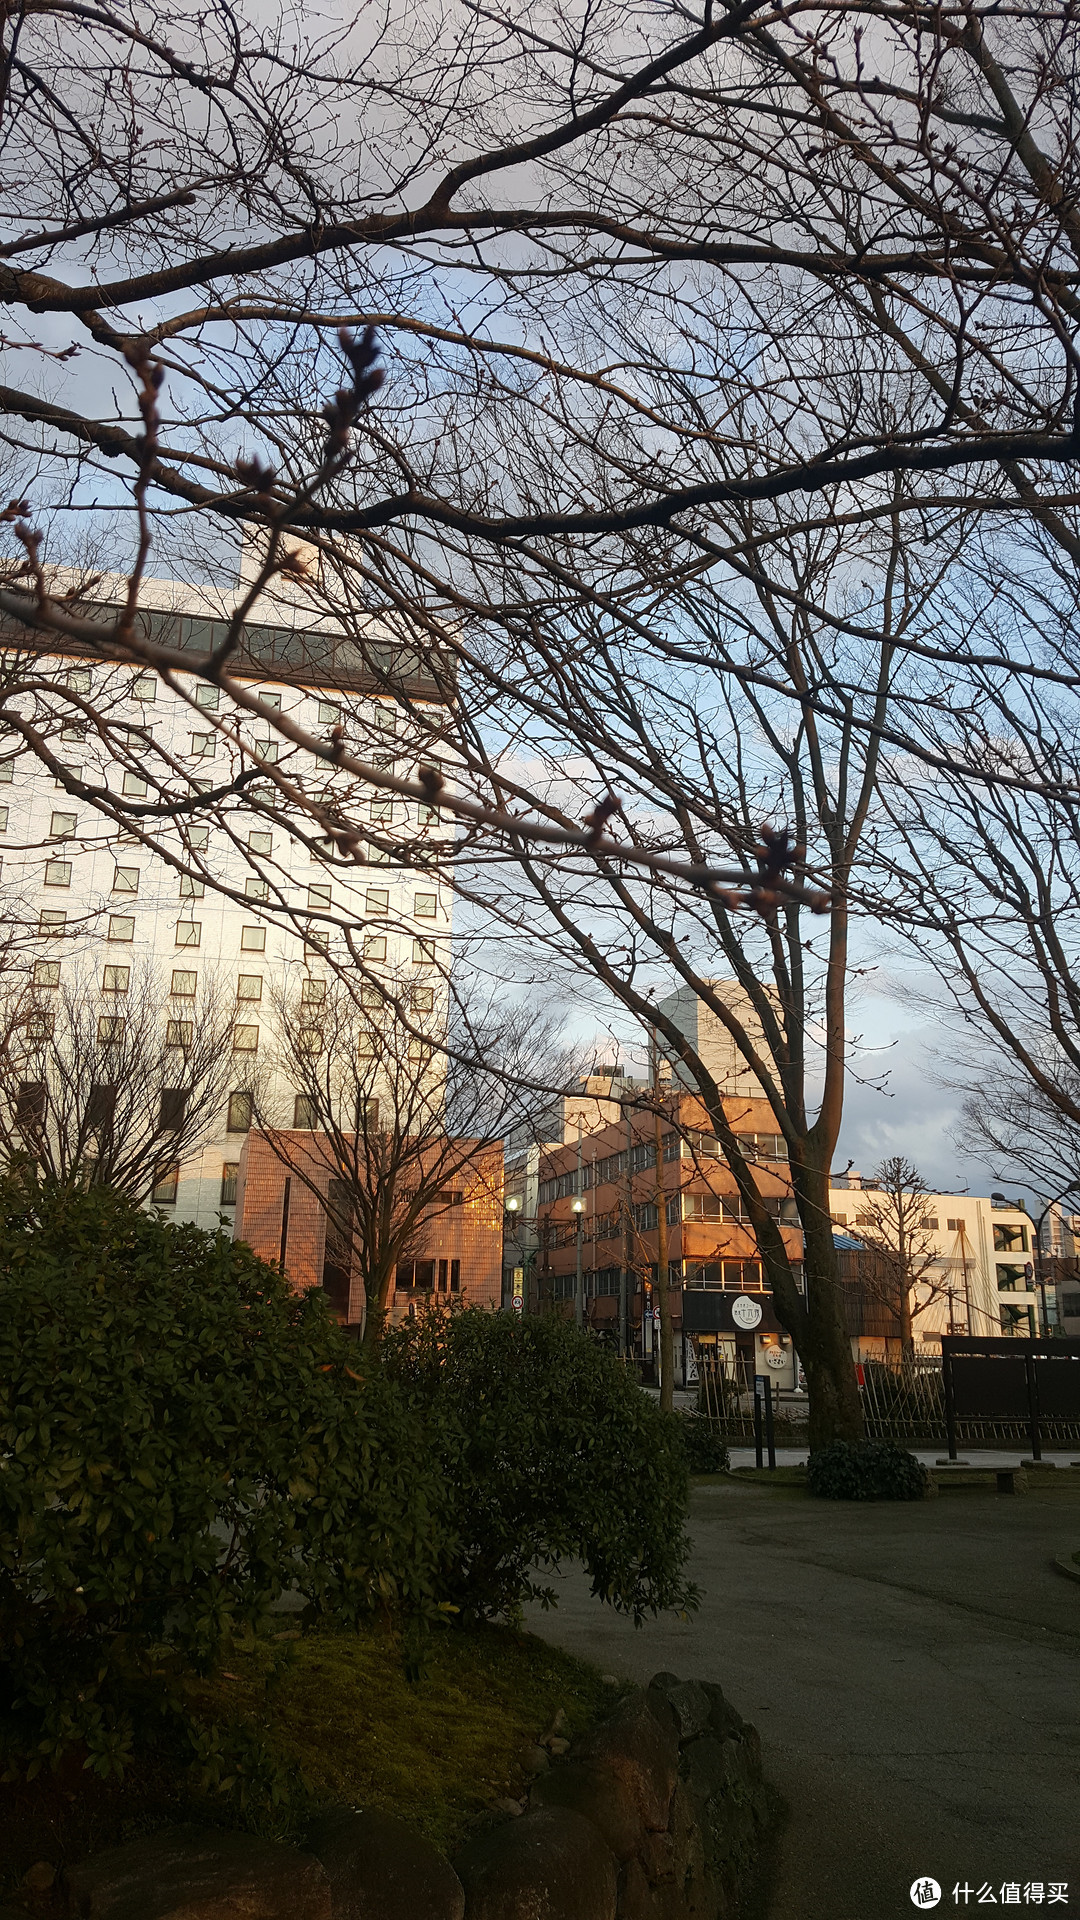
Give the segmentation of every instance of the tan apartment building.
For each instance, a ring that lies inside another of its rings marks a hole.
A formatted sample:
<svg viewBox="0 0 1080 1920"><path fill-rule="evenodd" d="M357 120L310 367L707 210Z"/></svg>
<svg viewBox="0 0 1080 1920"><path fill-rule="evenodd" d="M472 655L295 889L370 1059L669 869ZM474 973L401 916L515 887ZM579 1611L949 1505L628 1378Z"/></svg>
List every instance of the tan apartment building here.
<svg viewBox="0 0 1080 1920"><path fill-rule="evenodd" d="M1000 1193L982 1196L935 1193L919 1197L913 1271L916 1275L912 1289L913 1331L917 1348L938 1349L943 1332L981 1337L1038 1335L1044 1326L1036 1279L1034 1223L1022 1200L1011 1200ZM855 1172L834 1181L830 1189L830 1210L835 1230L845 1239L858 1243L861 1230L870 1245L887 1240L890 1210L881 1189ZM884 1356L888 1342L878 1334L858 1335L858 1353L861 1358Z"/></svg>

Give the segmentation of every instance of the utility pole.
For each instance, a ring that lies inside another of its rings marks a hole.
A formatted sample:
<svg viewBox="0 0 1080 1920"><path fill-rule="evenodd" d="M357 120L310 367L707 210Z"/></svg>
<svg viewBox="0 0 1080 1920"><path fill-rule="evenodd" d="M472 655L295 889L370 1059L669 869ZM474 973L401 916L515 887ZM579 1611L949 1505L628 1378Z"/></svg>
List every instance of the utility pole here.
<svg viewBox="0 0 1080 1920"><path fill-rule="evenodd" d="M583 1159L582 1154L582 1118L579 1112L577 1123L577 1168L576 1197L573 1205L576 1218L576 1267L575 1290L575 1319L578 1327L583 1329L585 1322L583 1287L582 1252L584 1205L582 1186Z"/></svg>
<svg viewBox="0 0 1080 1920"><path fill-rule="evenodd" d="M651 1073L654 1096L654 1126L657 1221L657 1297L659 1309L659 1381L661 1410L671 1411L673 1407L674 1367L674 1341L670 1297L666 1200L664 1173L662 1122L659 1070L659 1047L654 1029L650 1037Z"/></svg>

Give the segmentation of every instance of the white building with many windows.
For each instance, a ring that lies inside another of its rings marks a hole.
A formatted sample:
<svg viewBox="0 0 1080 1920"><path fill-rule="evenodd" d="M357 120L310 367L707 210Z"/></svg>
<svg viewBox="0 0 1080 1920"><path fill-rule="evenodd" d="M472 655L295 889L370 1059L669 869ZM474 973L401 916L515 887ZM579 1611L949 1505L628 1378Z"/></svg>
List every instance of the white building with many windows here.
<svg viewBox="0 0 1080 1920"><path fill-rule="evenodd" d="M29 969L46 1021L49 993L73 981L95 1004L101 1035L124 1016L125 995L150 972L160 993L160 1019L179 1048L207 983L231 1002L229 1088L204 1146L160 1180L155 1199L204 1226L230 1215L243 1136L252 1119L252 1086L270 1049L272 1010L286 980L295 981L314 1022L331 961L386 980L422 1021L441 1019L453 897L439 864L438 817L431 808L390 797L276 735L267 720L237 713L214 686L180 675L194 706L153 672L95 657L86 648L49 652L8 623L0 636L0 667L7 676L9 721L0 742L0 855L13 965ZM287 589L274 605L257 605L231 670L269 705L322 739L335 735L367 763L414 773L420 748L437 726L439 692L417 660L376 637L351 637ZM204 654L223 639L236 594L198 594L171 581L148 581L142 593L139 627L157 643ZM86 618L112 619L125 583L98 577L79 609ZM327 816L357 828L355 850L344 855L325 830ZM282 1125L303 1124L284 1086L278 1090ZM300 795L317 801L322 819L304 812Z"/></svg>
<svg viewBox="0 0 1080 1920"><path fill-rule="evenodd" d="M984 1338L997 1335L1037 1335L1043 1332L1034 1263L1035 1228L1022 1200L1010 1200L1000 1194L981 1196L936 1193L918 1196L919 1226L914 1236L914 1268L920 1276L913 1287L914 1331L917 1344L935 1346L944 1332ZM858 1242L861 1228L871 1245L888 1238L888 1209L880 1189L857 1173L850 1173L830 1186L830 1210L834 1228L847 1239Z"/></svg>

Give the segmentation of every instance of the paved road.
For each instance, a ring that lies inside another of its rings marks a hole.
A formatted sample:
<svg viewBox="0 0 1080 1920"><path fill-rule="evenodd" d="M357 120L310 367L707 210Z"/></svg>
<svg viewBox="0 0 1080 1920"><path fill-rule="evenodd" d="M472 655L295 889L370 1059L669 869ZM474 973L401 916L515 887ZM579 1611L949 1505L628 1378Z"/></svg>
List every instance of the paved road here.
<svg viewBox="0 0 1080 1920"><path fill-rule="evenodd" d="M642 1681L661 1668L719 1680L738 1710L761 1729L767 1771L791 1810L770 1852L757 1910L767 1920L911 1920L910 1884L929 1874L945 1889L938 1913L956 1914L953 1885L973 1887L969 1907L986 1884L1002 1905L1002 1884L1028 1884L1069 1882L1069 1901L1054 1913L1080 1912L1080 1587L1052 1568L1053 1555L1080 1550L1080 1488L1061 1486L1014 1499L961 1491L913 1505L819 1503L797 1493L713 1483L696 1488L692 1502L693 1574L706 1593L700 1612L690 1622L667 1618L636 1631L593 1601L577 1573L561 1582L559 1610L530 1621L537 1632L611 1670Z"/></svg>

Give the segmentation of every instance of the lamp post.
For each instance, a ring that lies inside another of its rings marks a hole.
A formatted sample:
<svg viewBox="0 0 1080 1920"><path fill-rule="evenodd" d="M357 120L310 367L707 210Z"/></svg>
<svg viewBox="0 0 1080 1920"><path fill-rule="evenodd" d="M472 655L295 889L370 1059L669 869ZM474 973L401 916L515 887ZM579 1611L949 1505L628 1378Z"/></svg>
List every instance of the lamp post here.
<svg viewBox="0 0 1080 1920"><path fill-rule="evenodd" d="M575 1320L579 1328L584 1326L583 1270L582 1255L584 1201L580 1196L572 1202L572 1210L576 1219L576 1267L575 1290Z"/></svg>

